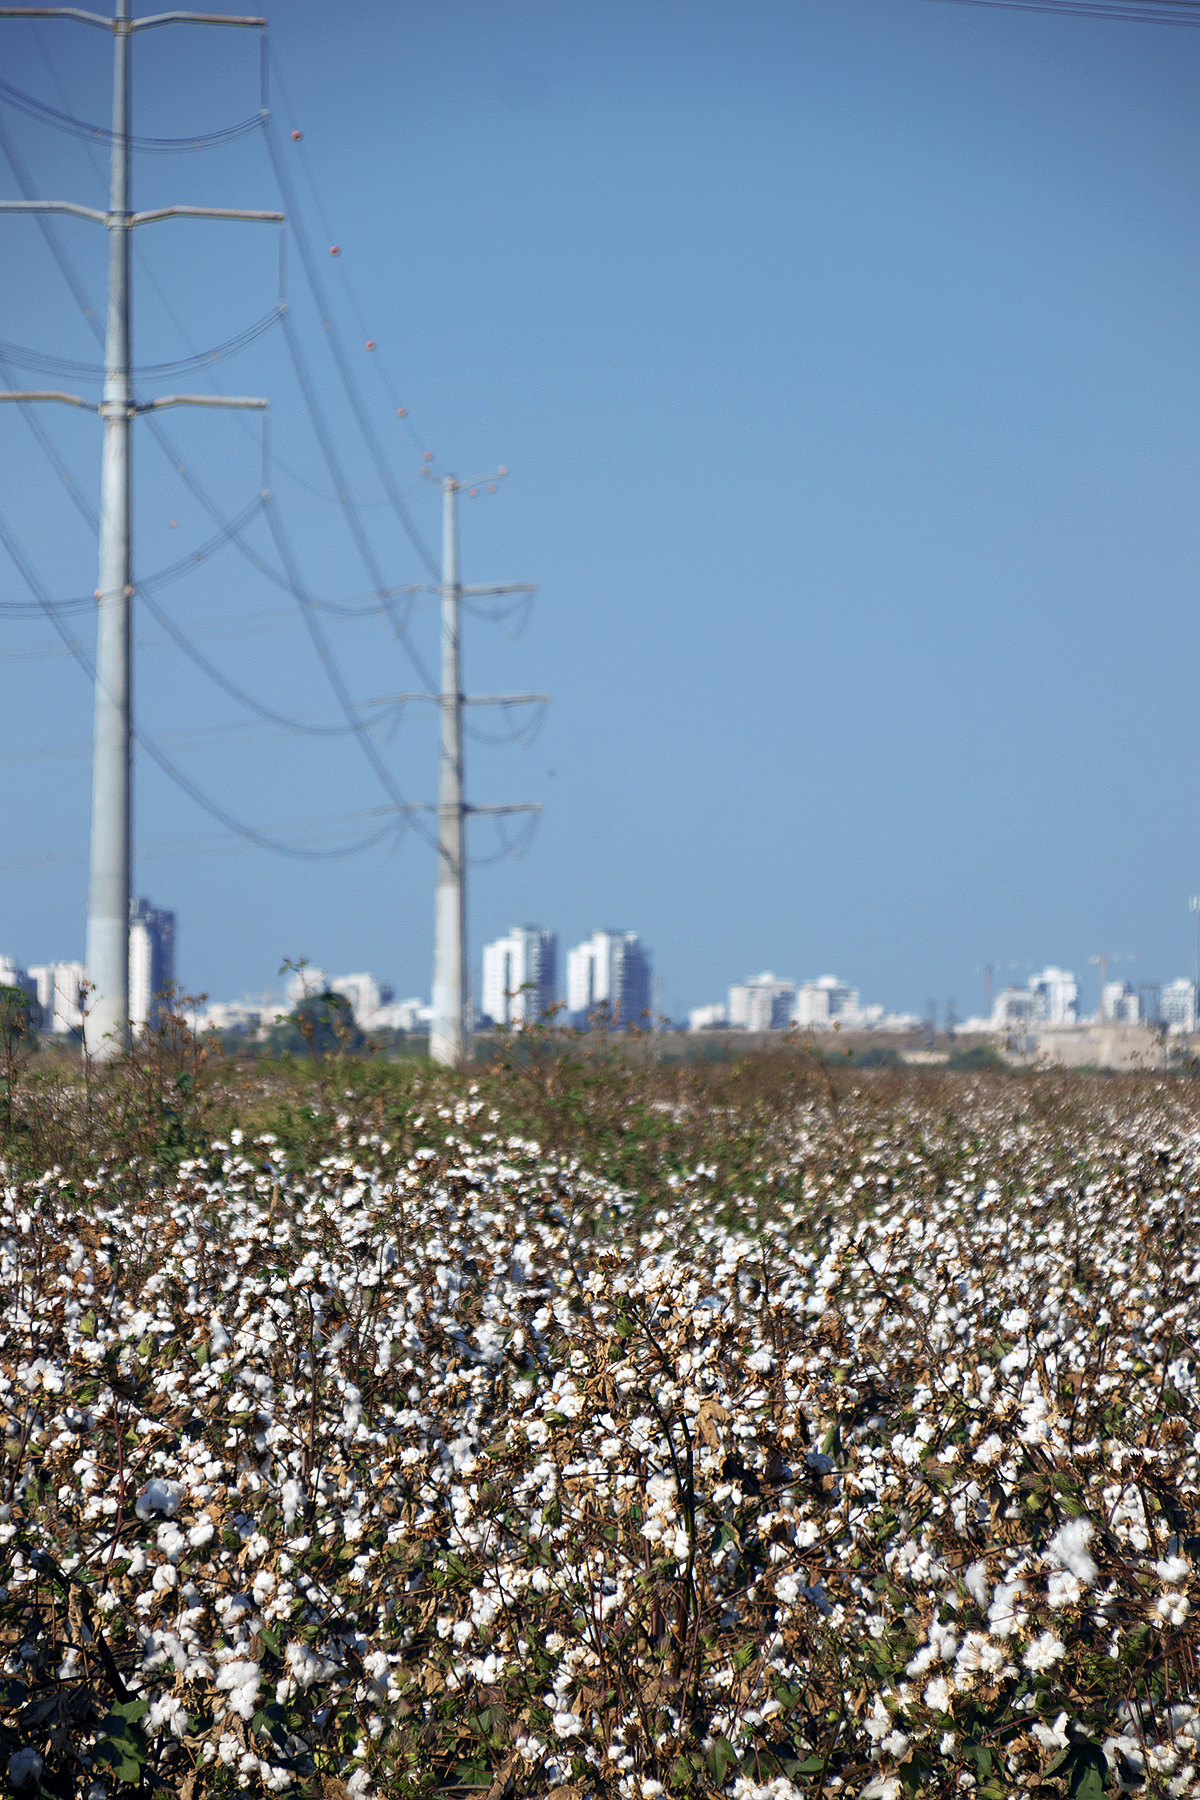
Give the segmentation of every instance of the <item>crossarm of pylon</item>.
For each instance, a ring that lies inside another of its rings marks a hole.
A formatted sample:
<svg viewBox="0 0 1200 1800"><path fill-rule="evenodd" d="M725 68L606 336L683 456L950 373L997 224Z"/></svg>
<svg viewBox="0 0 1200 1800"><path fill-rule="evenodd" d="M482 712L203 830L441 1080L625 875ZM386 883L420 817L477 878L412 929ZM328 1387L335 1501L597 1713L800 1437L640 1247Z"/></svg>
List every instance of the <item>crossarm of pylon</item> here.
<svg viewBox="0 0 1200 1800"><path fill-rule="evenodd" d="M474 815L504 815L522 813L540 813L543 809L541 803L513 803L509 804L468 804L463 807L463 812Z"/></svg>
<svg viewBox="0 0 1200 1800"><path fill-rule="evenodd" d="M71 7L0 7L0 17L11 18L49 18L58 17L75 19L111 31L114 19Z"/></svg>
<svg viewBox="0 0 1200 1800"><path fill-rule="evenodd" d="M181 394L160 397L134 406L133 411L140 414L179 405L240 409L267 410L269 403L265 398L237 397L217 395L194 395Z"/></svg>
<svg viewBox="0 0 1200 1800"><path fill-rule="evenodd" d="M27 391L8 390L0 392L0 402L54 402L71 405L95 412L99 410L99 404L62 391L49 390Z"/></svg>
<svg viewBox="0 0 1200 1800"><path fill-rule="evenodd" d="M26 201L0 201L0 212L19 213L65 213L83 217L107 225L109 217L107 213L68 201Z"/></svg>
<svg viewBox="0 0 1200 1800"><path fill-rule="evenodd" d="M239 221L285 223L286 214L279 212L224 208L196 207L184 205L174 205L129 215L129 224L133 226L173 218L230 220ZM106 215L93 215L103 219ZM77 211L85 209L71 208Z"/></svg>
<svg viewBox="0 0 1200 1800"><path fill-rule="evenodd" d="M504 705L550 704L551 695L543 693L521 694L465 695L460 697L463 705Z"/></svg>
<svg viewBox="0 0 1200 1800"><path fill-rule="evenodd" d="M174 11L156 15L145 16L130 22L133 31L156 27L172 23L186 23L220 25L254 28L266 28L267 18L259 17L201 14L179 11Z"/></svg>
<svg viewBox="0 0 1200 1800"><path fill-rule="evenodd" d="M516 593L537 593L537 584L523 583L481 586L479 585L462 585L459 590L462 595L468 597L486 597L499 596Z"/></svg>

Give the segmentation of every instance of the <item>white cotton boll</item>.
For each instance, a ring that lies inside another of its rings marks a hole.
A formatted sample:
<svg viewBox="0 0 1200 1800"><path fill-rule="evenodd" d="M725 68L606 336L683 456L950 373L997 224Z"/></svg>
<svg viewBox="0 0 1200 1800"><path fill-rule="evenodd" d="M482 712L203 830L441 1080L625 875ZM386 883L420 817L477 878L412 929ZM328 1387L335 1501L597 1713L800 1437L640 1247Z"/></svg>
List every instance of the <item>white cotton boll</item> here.
<svg viewBox="0 0 1200 1800"><path fill-rule="evenodd" d="M1190 1566L1185 1558L1177 1555L1157 1562L1155 1566L1156 1572L1164 1583L1173 1585L1183 1582L1189 1574Z"/></svg>
<svg viewBox="0 0 1200 1800"><path fill-rule="evenodd" d="M678 1562L686 1562L689 1554L690 1546L687 1532L682 1528L678 1528L675 1533L671 1549L671 1553Z"/></svg>
<svg viewBox="0 0 1200 1800"><path fill-rule="evenodd" d="M1046 1554L1061 1567L1068 1570L1083 1583L1090 1586L1097 1578L1099 1568L1086 1548L1094 1534L1094 1525L1090 1519L1068 1519L1052 1537L1046 1547Z"/></svg>
<svg viewBox="0 0 1200 1800"><path fill-rule="evenodd" d="M151 1705L142 1722L142 1730L151 1738L164 1729L181 1741L190 1727L190 1717L182 1701L177 1695L163 1695Z"/></svg>
<svg viewBox="0 0 1200 1800"><path fill-rule="evenodd" d="M987 1570L985 1561L977 1561L969 1566L963 1574L963 1584L980 1609L986 1611L990 1602L990 1590L987 1578Z"/></svg>
<svg viewBox="0 0 1200 1800"><path fill-rule="evenodd" d="M7 1767L8 1780L15 1789L40 1779L43 1768L43 1758L34 1748L26 1746L19 1749L10 1756Z"/></svg>
<svg viewBox="0 0 1200 1800"><path fill-rule="evenodd" d="M204 1518L188 1531L187 1542L193 1548L202 1548L215 1537L215 1527L211 1519Z"/></svg>
<svg viewBox="0 0 1200 1800"><path fill-rule="evenodd" d="M252 1661L236 1660L226 1664L217 1675L215 1685L218 1691L229 1693L229 1704L243 1719L249 1720L255 1711L258 1692L261 1680L261 1671L259 1665Z"/></svg>
<svg viewBox="0 0 1200 1800"><path fill-rule="evenodd" d="M997 1434L992 1433L982 1441L975 1451L973 1457L973 1462L986 1466L992 1466L1000 1460L1004 1452L1004 1445L1002 1440Z"/></svg>
<svg viewBox="0 0 1200 1800"><path fill-rule="evenodd" d="M293 1523L301 1506L303 1497L300 1484L294 1478L283 1482L280 1492L281 1508L285 1524L289 1526Z"/></svg>
<svg viewBox="0 0 1200 1800"><path fill-rule="evenodd" d="M1024 1610L1016 1605L1017 1599L1027 1591L1024 1581L1018 1579L1011 1582L997 1584L991 1606L988 1610L988 1623L992 1635L1001 1638L1009 1636L1023 1625L1027 1616Z"/></svg>
<svg viewBox="0 0 1200 1800"><path fill-rule="evenodd" d="M182 1482L152 1478L135 1500L135 1512L139 1520L147 1522L156 1511L168 1519L173 1517L179 1512L185 1492Z"/></svg>
<svg viewBox="0 0 1200 1800"><path fill-rule="evenodd" d="M1087 1590L1078 1577L1069 1570L1053 1570L1049 1575L1047 1585L1048 1603L1052 1609L1057 1610L1064 1606L1078 1604Z"/></svg>
<svg viewBox="0 0 1200 1800"><path fill-rule="evenodd" d="M223 1355L230 1347L232 1340L218 1313L213 1312L210 1319L210 1327L211 1331L210 1344L211 1355L215 1358Z"/></svg>
<svg viewBox="0 0 1200 1800"><path fill-rule="evenodd" d="M1064 1654L1066 1646L1052 1633L1048 1631L1043 1633L1029 1644L1022 1659L1024 1666L1035 1673L1048 1671Z"/></svg>
<svg viewBox="0 0 1200 1800"><path fill-rule="evenodd" d="M290 1674L297 1687L306 1688L319 1679L324 1679L334 1672L334 1666L304 1644L297 1641L290 1641L285 1648L285 1661Z"/></svg>
<svg viewBox="0 0 1200 1800"><path fill-rule="evenodd" d="M188 1546L188 1539L173 1521L165 1521L159 1525L156 1534L157 1547L173 1564L178 1562Z"/></svg>
<svg viewBox="0 0 1200 1800"><path fill-rule="evenodd" d="M928 1684L924 1691L924 1699L926 1704L932 1711L946 1713L950 1712L954 1689L945 1676L938 1676Z"/></svg>

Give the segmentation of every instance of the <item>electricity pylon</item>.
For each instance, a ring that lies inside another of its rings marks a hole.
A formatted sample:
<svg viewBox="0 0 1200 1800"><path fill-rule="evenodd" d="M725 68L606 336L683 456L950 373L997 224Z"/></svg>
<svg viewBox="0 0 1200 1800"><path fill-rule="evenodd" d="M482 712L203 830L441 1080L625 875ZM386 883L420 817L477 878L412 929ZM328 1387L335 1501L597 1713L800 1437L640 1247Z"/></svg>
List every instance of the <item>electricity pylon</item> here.
<svg viewBox="0 0 1200 1800"><path fill-rule="evenodd" d="M463 706L546 703L550 697L544 694L506 695L465 695L462 690L461 651L461 604L463 597L479 598L537 591L531 583L465 587L459 582L457 500L464 485L472 496L485 484L490 492L507 471L503 468L465 483L449 473L438 478L428 467L422 472L439 482L443 499L442 581L438 589L419 584L405 591L438 591L441 599L441 692L435 696L419 692L385 697L394 701L436 700L440 710L437 867L433 978L429 1053L442 1066L459 1067L470 1057L472 1018L467 963L466 897L466 821L469 815L504 815L542 811L539 803L473 804L466 802L462 714Z"/></svg>
<svg viewBox="0 0 1200 1800"><path fill-rule="evenodd" d="M132 19L128 0L119 0L113 19L71 7L0 7L1 18L69 18L109 30L114 36L114 63L110 203L107 213L66 201L4 201L0 208L5 213L68 213L102 223L109 231L108 303L103 398L99 406L62 391L0 392L3 402L53 401L97 410L103 420L97 640L95 675L93 774L87 931L85 961L92 992L87 1025L90 1054L105 1060L119 1054L127 1044L129 1029L129 924L131 889L131 601L133 593L131 541L130 427L135 414L181 404L266 410L266 400L215 396L171 395L138 404L132 396L130 322L130 231L137 226L177 217L283 222L283 213L173 205L140 214L130 211L130 43L134 32L171 23L218 24L262 29L266 19L172 12Z"/></svg>

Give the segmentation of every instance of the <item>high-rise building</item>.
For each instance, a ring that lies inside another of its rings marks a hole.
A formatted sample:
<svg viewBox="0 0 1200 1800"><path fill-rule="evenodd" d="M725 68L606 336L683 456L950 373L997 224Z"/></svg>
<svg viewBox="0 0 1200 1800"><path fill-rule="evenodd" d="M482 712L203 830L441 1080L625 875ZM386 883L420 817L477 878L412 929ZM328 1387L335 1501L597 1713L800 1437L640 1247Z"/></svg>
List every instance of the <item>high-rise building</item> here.
<svg viewBox="0 0 1200 1800"><path fill-rule="evenodd" d="M1055 1024L1076 1023L1078 1015L1078 984L1073 973L1049 965L1044 971L1030 978L1029 989L1034 998L1033 1017L1036 1022Z"/></svg>
<svg viewBox="0 0 1200 1800"><path fill-rule="evenodd" d="M635 932L599 931L567 954L567 1010L575 1024L586 1025L591 1014L603 1007L611 1024L621 1026L646 1024L651 1010L651 975L649 955Z"/></svg>
<svg viewBox="0 0 1200 1800"><path fill-rule="evenodd" d="M729 989L728 1016L730 1026L756 1032L787 1028L796 991L794 982L779 979L769 971Z"/></svg>
<svg viewBox="0 0 1200 1800"><path fill-rule="evenodd" d="M843 1026L859 1023L862 1017L859 1005L859 991L841 982L837 977L829 975L801 985L796 994L792 1018L799 1026L820 1028L840 1021ZM877 1016L868 1022L876 1023L882 1009L870 1008L869 1012Z"/></svg>
<svg viewBox="0 0 1200 1800"><path fill-rule="evenodd" d="M42 1008L42 1032L62 1035L81 1030L83 1022L81 994L86 978L86 971L82 962L60 962L55 964L30 966L29 975L36 983L38 998Z"/></svg>
<svg viewBox="0 0 1200 1800"><path fill-rule="evenodd" d="M552 930L536 926L511 927L507 936L484 946L483 959L481 1008L483 1015L499 1026L519 1026L535 1023L551 1014L557 1003L557 936Z"/></svg>
<svg viewBox="0 0 1200 1800"><path fill-rule="evenodd" d="M175 916L173 912L153 907L144 897L131 901L129 944L129 1000L130 1022L135 1030L143 1030L159 1021L162 1011L163 996L175 983Z"/></svg>
<svg viewBox="0 0 1200 1800"><path fill-rule="evenodd" d="M1196 990L1194 982L1181 978L1163 985L1161 992L1161 1022L1189 1034L1195 1032L1197 1019Z"/></svg>
<svg viewBox="0 0 1200 1800"><path fill-rule="evenodd" d="M1137 1023L1141 1017L1139 995L1128 982L1121 981L1111 981L1104 984L1102 996L1102 1020L1122 1023Z"/></svg>

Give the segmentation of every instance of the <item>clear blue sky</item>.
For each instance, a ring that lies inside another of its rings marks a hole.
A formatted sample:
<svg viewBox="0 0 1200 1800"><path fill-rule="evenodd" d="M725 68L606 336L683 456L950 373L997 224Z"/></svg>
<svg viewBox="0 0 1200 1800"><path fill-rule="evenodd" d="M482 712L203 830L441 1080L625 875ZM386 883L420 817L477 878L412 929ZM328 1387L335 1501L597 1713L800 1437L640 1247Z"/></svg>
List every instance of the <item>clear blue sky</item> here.
<svg viewBox="0 0 1200 1800"><path fill-rule="evenodd" d="M473 798L542 800L546 811L529 855L472 872L472 950L516 921L553 925L564 949L600 925L638 929L654 951L664 1008L676 1014L764 967L801 979L835 971L890 1007L980 1009L986 960L1073 966L1094 1005L1093 952L1139 951L1134 981L1191 972L1189 893L1200 890L1196 708L1200 380L1200 33L898 0L558 5L283 1L270 20L277 112L306 224L367 404L427 538L437 543L437 494L417 474L424 448L463 476L505 462L513 475L498 495L463 504L463 579L538 581L536 610L517 642L481 619L468 626L467 686L554 694L533 746L469 746ZM434 857L415 835L341 863L299 863L237 845L141 756L136 781L137 890L178 912L181 980L218 998L263 986L286 955L389 977L403 994L429 992ZM5 795L0 950L30 961L83 954L91 690L43 618L0 615L0 790ZM141 609L136 711L169 756L229 810L262 829L367 811L386 798L353 742L273 734L183 658ZM168 223L142 229L135 278L136 361L162 363L228 339L276 301L279 259L274 227ZM293 602L226 546L156 598L233 682L276 709L334 724L332 693ZM313 592L333 600L369 590L277 330L211 372L225 390L272 399L273 486ZM135 41L135 129L151 137L211 130L257 109L258 49L252 34L173 27ZM0 507L56 597L95 587L95 543L15 407L0 410ZM3 339L89 363L96 347L32 221L0 219ZM110 45L101 32L64 23L2 24L4 79L89 121L107 118ZM292 313L388 582L424 578L364 454L290 244L286 275ZM258 135L199 155L137 157L134 203L280 204ZM143 578L207 542L216 528L139 423L135 568ZM252 502L262 479L257 422L179 410L164 417L172 443L229 514ZM1 119L43 195L103 205L102 152L4 108ZM386 620L325 618L336 656L361 701L418 685ZM433 798L437 755L432 711L410 708L381 749L406 795ZM44 407L38 416L87 499L98 492L98 427L93 416ZM106 266L102 230L67 220L60 238L99 304ZM80 378L12 369L14 383L95 391ZM437 614L415 611L412 641L433 662ZM203 387L203 376L145 376L144 393ZM29 598L0 551L0 601ZM0 194L19 193L0 156Z"/></svg>

